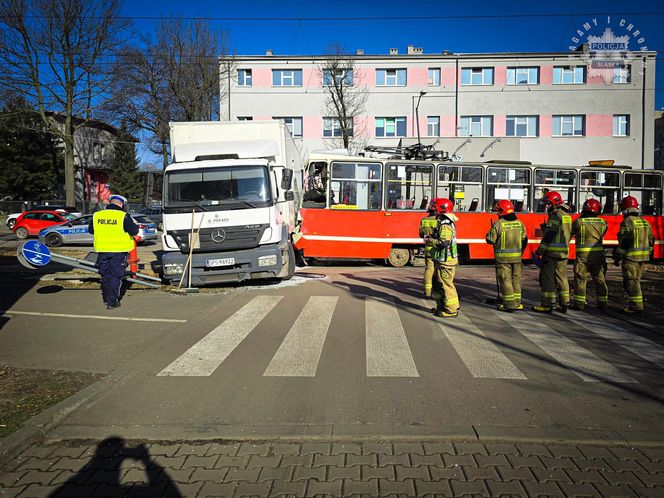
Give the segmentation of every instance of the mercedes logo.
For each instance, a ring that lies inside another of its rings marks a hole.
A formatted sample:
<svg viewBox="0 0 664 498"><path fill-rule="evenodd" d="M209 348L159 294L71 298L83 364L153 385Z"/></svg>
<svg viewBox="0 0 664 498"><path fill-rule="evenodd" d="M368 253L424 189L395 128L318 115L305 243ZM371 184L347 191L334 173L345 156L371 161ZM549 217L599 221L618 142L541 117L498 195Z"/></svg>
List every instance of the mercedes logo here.
<svg viewBox="0 0 664 498"><path fill-rule="evenodd" d="M212 231L210 236L211 240L217 243L219 243L223 242L226 238L226 233L223 229L219 228L217 228Z"/></svg>

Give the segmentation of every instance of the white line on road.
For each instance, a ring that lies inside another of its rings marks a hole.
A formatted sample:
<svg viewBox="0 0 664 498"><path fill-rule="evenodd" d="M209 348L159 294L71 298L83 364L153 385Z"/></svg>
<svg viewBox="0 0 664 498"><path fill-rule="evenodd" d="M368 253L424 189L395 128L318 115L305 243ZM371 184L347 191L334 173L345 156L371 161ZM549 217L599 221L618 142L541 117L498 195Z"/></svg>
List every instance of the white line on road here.
<svg viewBox="0 0 664 498"><path fill-rule="evenodd" d="M372 377L419 377L418 373L395 303L391 298L383 300L367 297L365 303L366 348L367 376Z"/></svg>
<svg viewBox="0 0 664 498"><path fill-rule="evenodd" d="M629 332L625 329L613 323L609 326L605 325L596 317L577 312L570 312L571 316L565 317L577 323L585 325L587 330L615 343L640 357L661 368L664 368L664 348L660 345L654 342L644 338L637 334Z"/></svg>
<svg viewBox="0 0 664 498"><path fill-rule="evenodd" d="M439 325L458 354L472 375L477 378L527 379L507 356L499 350L497 346L464 314L460 313L455 319L448 319Z"/></svg>
<svg viewBox="0 0 664 498"><path fill-rule="evenodd" d="M598 382L603 381L625 383L631 383L636 381L600 358L543 323L537 318L521 312L518 316L501 314L494 310L495 314L509 325L514 328L545 352L585 381L590 382Z"/></svg>
<svg viewBox="0 0 664 498"><path fill-rule="evenodd" d="M338 300L338 296L312 296L300 313L266 370L263 376L275 376L314 377L335 307Z"/></svg>
<svg viewBox="0 0 664 498"><path fill-rule="evenodd" d="M116 316L82 315L68 314L57 313L39 312L16 311L11 310L0 310L1 315L9 314L50 317L73 318L107 320L129 321L150 322L181 323L185 323L189 320L173 319L151 318L124 317Z"/></svg>
<svg viewBox="0 0 664 498"><path fill-rule="evenodd" d="M210 376L219 366L277 304L283 296L257 296L219 325L157 375L162 376Z"/></svg>

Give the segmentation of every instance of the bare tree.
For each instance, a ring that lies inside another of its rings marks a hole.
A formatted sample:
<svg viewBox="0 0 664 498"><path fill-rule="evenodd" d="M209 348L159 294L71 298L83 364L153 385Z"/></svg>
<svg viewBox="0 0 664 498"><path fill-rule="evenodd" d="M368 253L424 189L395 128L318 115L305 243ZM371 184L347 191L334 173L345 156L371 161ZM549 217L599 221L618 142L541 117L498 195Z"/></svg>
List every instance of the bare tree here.
<svg viewBox="0 0 664 498"><path fill-rule="evenodd" d="M0 86L21 92L29 103L34 106L49 129L64 145L66 202L72 206L75 201L74 132L94 116L95 112L112 98L108 90L113 76L112 63L128 23L119 16L119 0L0 0ZM63 116L64 126L51 118L50 111Z"/></svg>
<svg viewBox="0 0 664 498"><path fill-rule="evenodd" d="M323 83L324 111L326 116L335 120L339 131L332 130L333 136L337 136L342 147L350 150L357 149L362 140L362 132L354 126L354 121L364 113L368 94L366 86L362 85L362 75L355 69L355 60L347 54L341 44L332 44L326 50L327 55L323 61L317 68L317 72Z"/></svg>

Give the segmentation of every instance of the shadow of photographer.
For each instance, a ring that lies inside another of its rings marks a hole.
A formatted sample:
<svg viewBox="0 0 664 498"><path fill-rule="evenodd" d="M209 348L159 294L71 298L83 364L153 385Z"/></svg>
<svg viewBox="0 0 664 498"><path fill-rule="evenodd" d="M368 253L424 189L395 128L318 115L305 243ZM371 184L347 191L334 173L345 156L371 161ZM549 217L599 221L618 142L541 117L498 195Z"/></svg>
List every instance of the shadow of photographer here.
<svg viewBox="0 0 664 498"><path fill-rule="evenodd" d="M48 496L61 498L75 496L93 496L116 497L129 496L152 497L183 497L165 469L156 463L150 455L147 447L141 443L135 447L126 446L123 439L116 437L110 437L98 444L95 454L87 464L79 471ZM138 463L134 468L144 469L143 474L147 476L147 482L122 482L123 478L127 472L127 466L122 464L127 460L132 460Z"/></svg>

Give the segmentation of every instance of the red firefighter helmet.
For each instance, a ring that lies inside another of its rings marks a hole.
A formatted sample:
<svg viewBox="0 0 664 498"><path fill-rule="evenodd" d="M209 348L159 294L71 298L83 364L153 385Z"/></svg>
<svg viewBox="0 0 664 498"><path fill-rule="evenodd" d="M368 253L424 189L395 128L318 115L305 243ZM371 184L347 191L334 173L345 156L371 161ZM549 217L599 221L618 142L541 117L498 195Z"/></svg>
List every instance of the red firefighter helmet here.
<svg viewBox="0 0 664 498"><path fill-rule="evenodd" d="M638 209L640 207L636 198L632 196L627 196L621 200L620 205L620 210L623 211L630 208Z"/></svg>
<svg viewBox="0 0 664 498"><path fill-rule="evenodd" d="M497 212L501 216L514 213L514 207L511 201L506 199L502 199L497 201L492 208L492 211Z"/></svg>
<svg viewBox="0 0 664 498"><path fill-rule="evenodd" d="M582 208L582 212L588 212L597 215L601 214L601 204L598 200L594 199L589 199L584 202Z"/></svg>
<svg viewBox="0 0 664 498"><path fill-rule="evenodd" d="M452 213L454 207L454 203L450 200L446 198L436 198L431 201L435 207L437 215L438 214Z"/></svg>
<svg viewBox="0 0 664 498"><path fill-rule="evenodd" d="M563 204L564 202L562 196L556 191L550 191L545 194L543 201L548 204L550 203L553 207L557 207Z"/></svg>

